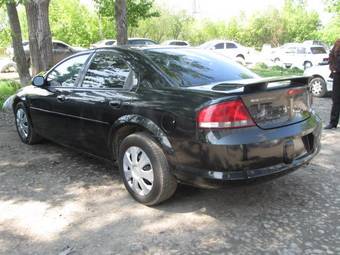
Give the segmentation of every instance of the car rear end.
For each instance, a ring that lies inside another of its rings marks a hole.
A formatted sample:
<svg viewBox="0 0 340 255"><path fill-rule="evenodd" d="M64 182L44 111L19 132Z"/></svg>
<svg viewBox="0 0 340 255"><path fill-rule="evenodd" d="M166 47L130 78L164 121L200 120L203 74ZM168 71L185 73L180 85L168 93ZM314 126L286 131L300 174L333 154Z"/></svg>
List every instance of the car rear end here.
<svg viewBox="0 0 340 255"><path fill-rule="evenodd" d="M191 153L179 156L179 160L186 159L176 167L176 176L184 182L202 186L214 186L229 181L236 181L256 179L264 177L274 177L288 173L309 162L320 151L321 121L311 108L312 99L307 86L308 78L300 77L296 78L276 79L260 79L236 81L213 86L211 90L220 93L219 97L202 105L197 111L197 141L191 144Z"/></svg>
<svg viewBox="0 0 340 255"><path fill-rule="evenodd" d="M208 187L232 181L250 180L259 178L278 176L292 171L309 162L320 151L321 120L312 109L312 99L308 87L308 77L274 78L262 78L240 65L216 54L206 51L190 49L150 49L144 52L165 76L178 88L157 94L157 91L152 91L154 100L153 104L155 109L160 109L164 112L170 111L172 130L166 130L175 155L167 158L177 179L185 183Z"/></svg>

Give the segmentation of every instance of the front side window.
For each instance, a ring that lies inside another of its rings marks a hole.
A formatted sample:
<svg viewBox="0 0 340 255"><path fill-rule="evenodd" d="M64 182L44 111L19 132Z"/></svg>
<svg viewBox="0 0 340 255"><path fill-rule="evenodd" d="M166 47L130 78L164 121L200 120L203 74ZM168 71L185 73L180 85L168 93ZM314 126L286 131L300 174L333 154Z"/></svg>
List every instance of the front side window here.
<svg viewBox="0 0 340 255"><path fill-rule="evenodd" d="M48 82L50 86L57 87L74 87L76 84L79 75L84 65L90 54L82 54L84 55L77 56L67 60L63 62L55 68L48 74L47 78L47 82Z"/></svg>
<svg viewBox="0 0 340 255"><path fill-rule="evenodd" d="M92 61L89 68L86 73L82 86L88 88L125 88L136 83L136 78L135 74L129 66L126 61L121 58L120 56L113 52L100 52L95 55Z"/></svg>

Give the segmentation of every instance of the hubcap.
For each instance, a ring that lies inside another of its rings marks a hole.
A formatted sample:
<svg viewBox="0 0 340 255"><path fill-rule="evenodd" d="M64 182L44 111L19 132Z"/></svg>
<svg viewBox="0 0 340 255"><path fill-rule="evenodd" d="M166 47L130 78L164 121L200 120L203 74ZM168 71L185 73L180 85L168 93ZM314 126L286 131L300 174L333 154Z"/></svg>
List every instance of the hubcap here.
<svg viewBox="0 0 340 255"><path fill-rule="evenodd" d="M16 123L20 136L25 139L26 138L28 137L29 127L28 123L27 116L26 112L24 110L20 108L17 112L16 115Z"/></svg>
<svg viewBox="0 0 340 255"><path fill-rule="evenodd" d="M153 168L150 160L147 154L140 148L136 146L133 146L128 148L124 154L123 163L124 176L129 186L133 191L142 196L146 196L151 190L153 186L154 177Z"/></svg>
<svg viewBox="0 0 340 255"><path fill-rule="evenodd" d="M317 80L316 80L312 82L311 87L312 93L315 95L320 95L322 93L323 87L321 81Z"/></svg>

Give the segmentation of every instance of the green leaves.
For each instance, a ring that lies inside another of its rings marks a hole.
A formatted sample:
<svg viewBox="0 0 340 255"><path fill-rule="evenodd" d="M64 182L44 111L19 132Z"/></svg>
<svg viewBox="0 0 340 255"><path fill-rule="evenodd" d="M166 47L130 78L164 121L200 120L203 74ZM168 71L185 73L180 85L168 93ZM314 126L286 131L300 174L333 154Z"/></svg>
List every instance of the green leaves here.
<svg viewBox="0 0 340 255"><path fill-rule="evenodd" d="M144 20L153 17L159 17L159 13L153 9L153 0L127 0L128 23L129 27L137 27L140 20ZM94 0L96 4L98 11L99 15L110 19L113 21L115 16L115 12L114 8L115 0Z"/></svg>

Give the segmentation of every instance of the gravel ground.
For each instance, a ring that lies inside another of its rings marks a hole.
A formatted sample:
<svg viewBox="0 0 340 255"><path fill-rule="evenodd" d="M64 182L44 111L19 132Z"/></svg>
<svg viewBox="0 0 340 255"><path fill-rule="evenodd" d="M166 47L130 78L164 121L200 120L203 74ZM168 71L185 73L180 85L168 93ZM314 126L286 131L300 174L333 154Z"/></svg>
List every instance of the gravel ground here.
<svg viewBox="0 0 340 255"><path fill-rule="evenodd" d="M248 186L229 187L219 190L206 190L180 186L174 197L165 204L152 208L138 204L127 194L117 172L111 166L51 143L29 146L22 144L17 136L11 115L0 112L0 254L55 254L59 255L76 254L253 254L340 254L340 171L338 167L340 162L340 145L336 142L340 137L339 130L323 132L323 149L311 164L291 174L270 182ZM326 123L328 119L331 102L329 98L315 100L315 108Z"/></svg>

